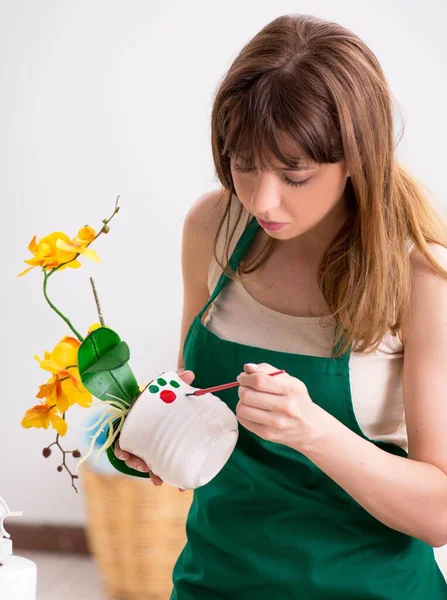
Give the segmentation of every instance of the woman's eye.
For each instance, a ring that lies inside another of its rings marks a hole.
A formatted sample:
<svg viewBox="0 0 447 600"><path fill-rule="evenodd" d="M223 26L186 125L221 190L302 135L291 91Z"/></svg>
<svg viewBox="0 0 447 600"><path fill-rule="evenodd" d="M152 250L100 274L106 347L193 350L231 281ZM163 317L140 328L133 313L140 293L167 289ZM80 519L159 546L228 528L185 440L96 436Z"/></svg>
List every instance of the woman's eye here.
<svg viewBox="0 0 447 600"><path fill-rule="evenodd" d="M284 176L284 180L286 184L291 186L294 187L301 187L307 185L311 180L311 178L301 181L293 181L288 178ZM244 168L239 166L235 164L234 169L238 172L243 173L247 173L251 172L255 170L255 168Z"/></svg>

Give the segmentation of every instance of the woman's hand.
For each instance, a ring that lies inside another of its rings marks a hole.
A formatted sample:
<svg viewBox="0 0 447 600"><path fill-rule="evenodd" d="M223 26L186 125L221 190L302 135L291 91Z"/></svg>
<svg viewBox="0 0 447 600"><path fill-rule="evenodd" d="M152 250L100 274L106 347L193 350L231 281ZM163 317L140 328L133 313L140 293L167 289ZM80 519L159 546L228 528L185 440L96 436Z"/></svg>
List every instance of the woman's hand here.
<svg viewBox="0 0 447 600"><path fill-rule="evenodd" d="M240 385L238 389L239 402L236 407L236 415L239 421L245 428L266 440L286 445L299 451L310 438L314 411L316 406L311 399L304 383L300 380L285 373L274 376L267 375L280 369L266 363L255 365L247 362L244 366L244 371L236 378Z"/></svg>
<svg viewBox="0 0 447 600"><path fill-rule="evenodd" d="M163 485L163 480L151 471L143 460L136 456L120 448L119 441L119 437L114 446L114 451L118 459L123 460L128 467L143 472L149 473L150 479L155 486ZM190 385L196 376L191 370L179 372L179 376L186 384ZM179 488L181 492L186 490Z"/></svg>

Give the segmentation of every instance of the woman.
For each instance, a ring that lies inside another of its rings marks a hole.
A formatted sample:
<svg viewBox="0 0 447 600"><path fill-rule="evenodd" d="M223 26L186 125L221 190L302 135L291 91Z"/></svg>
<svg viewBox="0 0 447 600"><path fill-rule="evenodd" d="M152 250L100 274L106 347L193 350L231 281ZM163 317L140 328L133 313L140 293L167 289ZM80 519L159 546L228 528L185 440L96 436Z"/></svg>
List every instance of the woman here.
<svg viewBox="0 0 447 600"><path fill-rule="evenodd" d="M285 15L268 24L241 51L218 88L212 112L212 147L216 170L224 190L204 194L190 210L185 221L183 239L184 308L179 366L186 382L203 387L238 379L240 386L218 394L236 413L241 427L237 447L225 467L208 485L196 490L187 523L188 542L175 566L172 600L225 599L261 600L324 599L440 600L447 597L447 585L435 561L433 548L447 544L447 413L445 406L447 383L447 232L444 224L394 154L391 96L378 60L360 39L340 25L304 15ZM129 467L149 471L143 461L122 451L117 444L116 453ZM285 373L272 378L267 374L282 368ZM149 473L155 485L163 483L155 474Z"/></svg>

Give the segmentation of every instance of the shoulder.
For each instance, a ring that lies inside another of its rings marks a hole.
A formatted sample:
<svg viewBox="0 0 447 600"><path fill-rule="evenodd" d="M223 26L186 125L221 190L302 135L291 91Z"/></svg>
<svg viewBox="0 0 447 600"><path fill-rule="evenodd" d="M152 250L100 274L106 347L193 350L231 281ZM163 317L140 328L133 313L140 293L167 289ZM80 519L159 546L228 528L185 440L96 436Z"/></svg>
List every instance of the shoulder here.
<svg viewBox="0 0 447 600"><path fill-rule="evenodd" d="M410 255L411 277L410 312L413 319L418 316L420 320L422 310L426 319L428 316L427 312L434 310L437 315L445 320L447 305L445 304L447 300L447 279L437 272L430 262L419 249L414 248ZM435 260L443 269L447 271L447 248L437 243L428 243L429 250Z"/></svg>
<svg viewBox="0 0 447 600"><path fill-rule="evenodd" d="M183 231L183 246L189 247L197 253L196 259L209 261L212 255L212 251L214 240L222 218L225 212L225 208L228 200L228 193L224 190L219 189L206 192L199 197L195 201L188 210L184 220Z"/></svg>
<svg viewBox="0 0 447 600"><path fill-rule="evenodd" d="M410 257L411 266L413 271L416 275L420 275L421 273L426 272L435 274L433 269L428 260L417 247L413 247ZM431 253L438 263L439 262L445 269L447 265L447 248L437 243L427 243L428 247Z"/></svg>
<svg viewBox="0 0 447 600"><path fill-rule="evenodd" d="M430 330L444 330L447 314L447 279L441 276L434 268L429 261L418 248L414 248L410 255L411 277L410 306L407 321L402 325L402 330L406 351L410 342L414 346L426 344L433 332ZM428 247L435 260L447 271L447 248L439 244L429 242Z"/></svg>
<svg viewBox="0 0 447 600"><path fill-rule="evenodd" d="M192 204L187 213L185 219L185 227L191 230L196 230L206 234L217 230L218 225L223 215L228 198L228 192L222 189L215 189L206 192L197 198L197 200Z"/></svg>
<svg viewBox="0 0 447 600"><path fill-rule="evenodd" d="M216 189L206 192L198 197L188 210L184 220L182 238L182 267L185 279L191 282L192 286L198 286L206 291L209 267L213 256L214 241L228 201L228 192L222 189Z"/></svg>
<svg viewBox="0 0 447 600"><path fill-rule="evenodd" d="M226 214L230 228L240 222L244 226L244 219L239 219L242 214L248 216L247 212L235 195L231 195L231 199L228 191L222 188L205 192L193 203L186 214L184 226L189 230L199 233L207 238L215 239L214 238L224 215Z"/></svg>
<svg viewBox="0 0 447 600"><path fill-rule="evenodd" d="M249 214L235 195L229 196L229 192L223 189L216 189L205 193L197 199L188 211L184 222L183 245L186 250L190 249L189 255L195 255L196 268L198 261L203 268L201 277L205 276L210 291L213 289L221 273L221 268L216 260L214 251L221 262L225 263L235 246L245 227ZM219 226L225 216L223 227L219 231Z"/></svg>

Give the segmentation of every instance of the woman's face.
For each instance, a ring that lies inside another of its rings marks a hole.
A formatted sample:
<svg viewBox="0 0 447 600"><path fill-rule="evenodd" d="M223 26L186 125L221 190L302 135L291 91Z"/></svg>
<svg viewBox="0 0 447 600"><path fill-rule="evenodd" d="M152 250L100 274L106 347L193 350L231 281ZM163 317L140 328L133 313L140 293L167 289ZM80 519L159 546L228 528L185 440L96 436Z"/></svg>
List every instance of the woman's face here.
<svg viewBox="0 0 447 600"><path fill-rule="evenodd" d="M283 165L279 164L277 159L273 158L273 166L263 171L252 165L247 165L241 157L231 156L231 170L237 196L246 209L259 220L283 223L280 229L269 229L260 223L269 236L282 240L289 240L310 232L308 237L317 239L323 243L329 243L328 238L336 232L345 219L347 212L344 200L344 191L349 174L345 169L345 160L337 163L319 165L307 160L301 159L302 163L297 165L294 171ZM304 155L295 151L295 155L302 156Z"/></svg>

